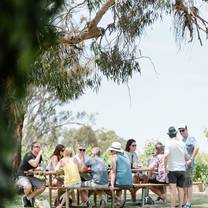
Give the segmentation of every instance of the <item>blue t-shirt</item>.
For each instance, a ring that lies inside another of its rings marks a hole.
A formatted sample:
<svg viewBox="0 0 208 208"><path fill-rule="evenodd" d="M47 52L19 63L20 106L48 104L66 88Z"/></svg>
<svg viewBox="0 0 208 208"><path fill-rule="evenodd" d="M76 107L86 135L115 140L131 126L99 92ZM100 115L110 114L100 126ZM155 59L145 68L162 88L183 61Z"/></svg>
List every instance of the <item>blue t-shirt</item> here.
<svg viewBox="0 0 208 208"><path fill-rule="evenodd" d="M85 162L86 165L91 167L92 175L92 181L97 184L101 185L105 185L108 184L108 176L107 165L103 159L97 156L96 156L92 158L87 158L87 160Z"/></svg>

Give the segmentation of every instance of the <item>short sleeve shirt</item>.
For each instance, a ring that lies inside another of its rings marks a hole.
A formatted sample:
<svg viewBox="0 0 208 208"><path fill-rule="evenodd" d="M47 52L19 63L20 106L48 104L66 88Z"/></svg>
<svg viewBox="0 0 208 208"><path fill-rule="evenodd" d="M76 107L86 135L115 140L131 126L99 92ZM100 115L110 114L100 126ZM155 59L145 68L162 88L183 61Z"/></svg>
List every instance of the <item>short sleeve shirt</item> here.
<svg viewBox="0 0 208 208"><path fill-rule="evenodd" d="M184 138L182 139L185 144L188 156L190 157L188 158L191 158L195 147L197 144L197 142L195 138L190 136L186 138Z"/></svg>
<svg viewBox="0 0 208 208"><path fill-rule="evenodd" d="M93 182L97 184L102 185L108 184L108 176L107 165L103 159L99 157L95 156L97 157L89 158L87 158L85 162L86 165L91 167L92 174L92 178Z"/></svg>
<svg viewBox="0 0 208 208"><path fill-rule="evenodd" d="M165 151L165 155L168 155L168 170L171 171L185 171L185 162L186 148L184 143L179 139L175 137L176 138L171 138L169 142L166 146Z"/></svg>
<svg viewBox="0 0 208 208"><path fill-rule="evenodd" d="M27 153L26 153L21 163L17 172L17 176L25 176L24 170L25 171L27 171L35 168L37 168L32 166L28 163L31 159L35 159L37 157L31 153L33 152L29 152ZM39 163L40 164L42 160L42 158L41 156Z"/></svg>

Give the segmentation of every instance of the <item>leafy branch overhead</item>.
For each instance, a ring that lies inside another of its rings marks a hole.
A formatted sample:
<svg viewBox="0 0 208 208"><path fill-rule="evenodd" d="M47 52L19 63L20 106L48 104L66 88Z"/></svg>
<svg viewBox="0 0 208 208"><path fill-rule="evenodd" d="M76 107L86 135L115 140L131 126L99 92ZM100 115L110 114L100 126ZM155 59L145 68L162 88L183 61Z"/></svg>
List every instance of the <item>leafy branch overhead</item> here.
<svg viewBox="0 0 208 208"><path fill-rule="evenodd" d="M47 87L49 91L55 92L62 100L75 99L84 93L88 87L97 90L101 83L101 74L119 84L128 82L135 72L141 72L140 61L142 57L138 49L139 40L147 27L153 25L157 20L161 20L169 15L174 14L176 37L181 40L185 38L185 33L188 32L191 42L196 35L202 45L201 32L207 34L207 22L200 14L200 10L193 4L191 0L178 0L174 1L164 0L105 0L82 0L76 1L71 0L65 1L58 14L51 18L50 23L47 27L56 34L57 40L56 44L52 46L48 45L41 48L40 53L34 65L34 70L30 78L35 84ZM201 4L206 4L206 1L200 0Z"/></svg>

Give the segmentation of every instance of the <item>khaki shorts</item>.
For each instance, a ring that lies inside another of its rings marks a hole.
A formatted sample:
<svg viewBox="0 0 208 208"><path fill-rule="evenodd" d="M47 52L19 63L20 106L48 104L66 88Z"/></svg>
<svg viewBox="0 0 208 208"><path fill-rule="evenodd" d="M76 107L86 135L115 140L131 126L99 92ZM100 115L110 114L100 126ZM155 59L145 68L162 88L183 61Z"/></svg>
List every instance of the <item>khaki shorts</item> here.
<svg viewBox="0 0 208 208"><path fill-rule="evenodd" d="M20 187L23 187L32 186L33 189L38 189L42 188L45 184L46 183L42 180L35 177L29 177L23 176L19 176L16 181L16 185Z"/></svg>

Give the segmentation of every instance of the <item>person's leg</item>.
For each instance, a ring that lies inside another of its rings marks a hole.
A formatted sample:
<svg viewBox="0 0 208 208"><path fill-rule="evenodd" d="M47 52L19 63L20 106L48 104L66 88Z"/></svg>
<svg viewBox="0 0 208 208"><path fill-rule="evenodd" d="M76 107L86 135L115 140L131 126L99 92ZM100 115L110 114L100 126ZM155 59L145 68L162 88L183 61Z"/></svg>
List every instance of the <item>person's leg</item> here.
<svg viewBox="0 0 208 208"><path fill-rule="evenodd" d="M183 201L184 196L184 192L183 188L179 187L178 188L179 203L179 208L182 208L184 200Z"/></svg>
<svg viewBox="0 0 208 208"><path fill-rule="evenodd" d="M88 194L86 190L80 190L81 203L82 202L84 205L88 200Z"/></svg>
<svg viewBox="0 0 208 208"><path fill-rule="evenodd" d="M44 191L46 187L44 186L38 189L36 189L30 193L30 194L26 197L30 200L35 197L39 195L43 192L44 192Z"/></svg>
<svg viewBox="0 0 208 208"><path fill-rule="evenodd" d="M184 204L191 205L192 199L192 180L193 170L192 168L188 168L185 173L185 178L183 186L184 184Z"/></svg>
<svg viewBox="0 0 208 208"><path fill-rule="evenodd" d="M55 208L62 208L64 204L66 201L66 193L64 193L60 198L60 204Z"/></svg>
<svg viewBox="0 0 208 208"><path fill-rule="evenodd" d="M175 183L171 183L169 184L170 192L170 206L171 208L175 208L175 204L176 194L176 184Z"/></svg>
<svg viewBox="0 0 208 208"><path fill-rule="evenodd" d="M122 190L117 190L116 193L116 202L117 200L120 204L121 202Z"/></svg>
<svg viewBox="0 0 208 208"><path fill-rule="evenodd" d="M35 191L33 191L27 196L29 200L33 199L34 197L39 195L44 191L46 187L45 186L45 182L37 178L33 177L29 177L29 181L30 181L34 190Z"/></svg>
<svg viewBox="0 0 208 208"><path fill-rule="evenodd" d="M184 187L185 175L185 171L178 171L177 174L177 186L178 190L179 204L179 208L182 208L184 204Z"/></svg>
<svg viewBox="0 0 208 208"><path fill-rule="evenodd" d="M150 190L154 193L160 197L161 197L161 191L159 187L150 187Z"/></svg>
<svg viewBox="0 0 208 208"><path fill-rule="evenodd" d="M191 204L192 200L192 194L193 190L191 185L190 187L187 188L187 203Z"/></svg>
<svg viewBox="0 0 208 208"><path fill-rule="evenodd" d="M72 206L76 206L77 205L76 201L75 192L73 189L71 192L72 202Z"/></svg>
<svg viewBox="0 0 208 208"><path fill-rule="evenodd" d="M133 189L132 187L130 191L132 200L134 203L136 200L136 192L141 188L135 187L133 187ZM138 184L141 183L140 177L134 174L133 175L133 182L134 184Z"/></svg>
<svg viewBox="0 0 208 208"><path fill-rule="evenodd" d="M183 204L186 204L187 200L188 192L188 187L184 187L183 189L184 193Z"/></svg>

